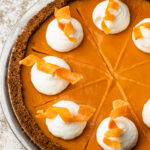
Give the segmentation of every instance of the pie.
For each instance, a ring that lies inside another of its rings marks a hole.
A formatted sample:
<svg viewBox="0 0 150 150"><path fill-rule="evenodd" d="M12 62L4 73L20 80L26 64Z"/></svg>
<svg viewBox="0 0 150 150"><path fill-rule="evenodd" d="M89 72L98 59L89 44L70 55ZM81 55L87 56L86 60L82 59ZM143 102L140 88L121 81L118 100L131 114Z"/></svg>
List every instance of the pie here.
<svg viewBox="0 0 150 150"><path fill-rule="evenodd" d="M72 1L68 0L56 0L49 4L30 19L23 32L18 37L11 55L9 64L8 81L12 106L21 126L32 141L42 149L50 149L59 150L63 149L76 150L81 150L85 149L90 150L98 150L102 149L98 144L96 138L96 131L101 121L108 117L110 112L112 109L112 102L117 99L121 99L129 103L130 115L131 120L135 123L139 133L139 139L137 144L134 148L135 150L148 149L150 148L150 130L144 123L142 119L142 110L144 105L150 97L150 75L149 71L150 67L150 54L142 52L134 45L132 38L132 31L134 26L143 19L150 17L150 2L143 0L122 0L129 8L131 16L130 25L126 30L120 33L107 35L95 26L92 19L92 13L97 4L103 0L76 0ZM59 94L51 96L45 95L40 93L36 90L31 82L31 74L30 76L31 67L20 66L19 61L31 54L35 55L41 58L47 56L55 56L63 59L68 63L72 70L81 74L82 74L83 78L80 82L70 86ZM79 104L88 105L96 108L96 111L88 123L82 135L75 139L71 140L63 140L52 135L48 130L45 123L45 119L37 118L35 113L39 110L46 109L61 100L68 100L73 101ZM82 25L84 33L84 38L80 46L69 52L62 53L54 51L53 49L48 46L45 35L48 25L54 18L54 7L60 8L69 4L72 17L76 18Z"/></svg>

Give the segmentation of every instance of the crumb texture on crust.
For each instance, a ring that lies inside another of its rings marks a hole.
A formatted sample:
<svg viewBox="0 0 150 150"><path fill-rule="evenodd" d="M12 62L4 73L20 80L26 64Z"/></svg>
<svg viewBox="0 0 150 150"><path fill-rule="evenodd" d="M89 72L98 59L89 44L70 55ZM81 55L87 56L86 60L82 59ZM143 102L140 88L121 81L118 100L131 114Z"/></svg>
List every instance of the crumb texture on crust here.
<svg viewBox="0 0 150 150"><path fill-rule="evenodd" d="M23 59L26 53L26 50L28 42L31 36L36 30L49 16L53 14L54 10L55 7L60 8L64 6L70 0L55 0L55 1L49 4L35 15L35 16L30 19L28 23L25 27L23 31L18 37L11 55L9 65L8 80L8 84L12 106L14 110L19 122L24 130L34 143L40 147L42 149L49 150L47 149L54 150L62 150L66 149L64 148L60 145L56 143L44 135L44 134L41 130L38 125L32 117L25 105L24 102L23 89L22 84L22 80L20 75L21 73L21 66L19 65L19 61Z"/></svg>
<svg viewBox="0 0 150 150"><path fill-rule="evenodd" d="M149 58L143 54L139 55L137 50L132 47L131 40L127 34L113 38L114 46L110 48L116 52L114 56L115 60L111 59L113 55L108 55L111 54L106 52L109 50L109 45L106 49L106 43L107 37L103 38L103 44L97 44L100 40L99 36L94 33L97 33L92 31L95 30L95 25L93 28L90 23L91 19L87 24L86 20L87 14L91 14L92 10L88 6L88 0L85 0L83 4L85 7L78 9L78 12L84 22L85 29L88 28L88 32L92 38L92 40L98 51L99 58L103 58L104 68L103 68L105 72L105 66L106 68L108 80L106 88L101 101L94 118L94 131L103 116L108 116L106 108L110 109L109 105L111 104L113 99L122 99L130 103L130 107L132 118L136 123L142 137L146 136L149 140L150 132L143 126L143 122L140 120L138 112L141 107L138 105L141 103L137 103L137 99L142 98L140 99L145 99L145 95L149 97L149 92L150 82L145 74L142 80L138 74L136 74L136 79L133 75L138 72L139 72L139 69L143 70L143 65L145 68L148 66ZM36 144L42 149L50 149L55 150L60 149L64 149L63 147L47 138L40 129L36 122L34 120L26 107L24 103L23 86L23 81L20 76L21 70L19 65L19 61L24 57L29 40L32 34L53 12L55 6L59 8L65 5L69 1L63 0L57 0L43 9L29 21L22 34L18 38L11 56L9 70L9 86L12 103L14 109L20 123L23 128L35 144ZM136 20L141 18L135 17L138 13L145 10L145 18L147 15L149 4L146 0L141 0L144 2L142 6L140 1L134 0L132 4L130 0L126 0L130 3L130 10L132 10L132 18L133 20L131 26L133 26ZM86 146L87 149L99 149L99 144L95 143L96 139L96 132L91 131L93 132ZM134 58L127 57L127 53L131 55L134 53ZM95 6L94 2L98 1L100 0L95 0L89 3ZM137 96L137 91L144 92ZM123 37L127 39L125 41L121 40ZM130 98L132 93L133 98L129 101ZM131 32L131 27L127 29ZM137 57L141 56L140 60L135 58L139 58ZM118 48L118 40L120 44ZM100 118L100 114L104 115ZM88 10L84 9L88 7ZM91 55L95 57L97 55ZM89 84L85 84L86 87ZM149 145L144 143L143 145ZM98 81L94 82L94 84ZM138 5L132 5L137 4Z"/></svg>

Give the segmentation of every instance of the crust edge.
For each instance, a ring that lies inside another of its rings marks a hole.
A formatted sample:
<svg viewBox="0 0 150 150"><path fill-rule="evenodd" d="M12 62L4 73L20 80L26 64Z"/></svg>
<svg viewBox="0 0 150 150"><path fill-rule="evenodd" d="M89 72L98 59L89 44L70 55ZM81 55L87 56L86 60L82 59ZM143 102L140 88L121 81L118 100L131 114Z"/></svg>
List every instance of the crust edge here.
<svg viewBox="0 0 150 150"><path fill-rule="evenodd" d="M29 20L23 31L18 37L15 44L9 61L8 78L8 86L11 103L16 116L21 126L25 132L33 142L35 144L41 149L49 150L65 150L65 148L64 147L45 136L29 112L24 102L23 89L22 80L20 75L21 73L21 66L19 65L19 61L23 59L26 53L26 49L28 44L29 39L36 30L47 18L53 14L54 10L55 7L60 8L67 4L67 2L69 2L72 0L55 0L55 1L49 4L41 10L34 16Z"/></svg>

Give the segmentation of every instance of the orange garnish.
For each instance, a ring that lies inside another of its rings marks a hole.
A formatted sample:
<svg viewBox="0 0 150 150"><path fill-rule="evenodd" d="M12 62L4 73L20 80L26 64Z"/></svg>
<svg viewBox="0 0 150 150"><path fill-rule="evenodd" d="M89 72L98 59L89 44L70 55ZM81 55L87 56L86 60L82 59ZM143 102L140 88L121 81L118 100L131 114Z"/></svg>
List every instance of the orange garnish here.
<svg viewBox="0 0 150 150"><path fill-rule="evenodd" d="M32 55L27 56L25 59L24 59L20 61L20 64L27 66L31 66L35 64L36 62L37 64L37 69L45 73L49 74L56 75L61 78L73 84L74 84L81 80L84 77L80 74L72 72L69 70L65 68L63 68L59 66L49 63L46 63L43 59L38 57L39 56Z"/></svg>
<svg viewBox="0 0 150 150"><path fill-rule="evenodd" d="M50 74L54 74L59 68L60 70L60 67L56 65L48 63L44 62L46 63L42 63L42 64L37 62L37 66L38 70L39 70L45 73Z"/></svg>
<svg viewBox="0 0 150 150"><path fill-rule="evenodd" d="M110 21L114 21L115 19L115 15L111 14L111 11L110 13L111 9L116 10L118 9L119 5L119 3L114 0L109 0L105 13L105 16L104 17L101 25L103 30L106 34L109 34L111 31L110 30L105 23L105 21L108 21L106 20Z"/></svg>
<svg viewBox="0 0 150 150"><path fill-rule="evenodd" d="M113 109L116 109L124 106L128 106L128 103L123 101L119 99L114 101L113 102Z"/></svg>
<svg viewBox="0 0 150 150"><path fill-rule="evenodd" d="M118 128L118 127L114 120L111 119L109 123L108 128L111 129Z"/></svg>
<svg viewBox="0 0 150 150"><path fill-rule="evenodd" d="M110 147L117 149L120 149L121 147L120 142L115 140L112 140L106 137L104 137L103 142Z"/></svg>
<svg viewBox="0 0 150 150"><path fill-rule="evenodd" d="M113 109L110 115L111 118L108 126L109 128L109 130L105 132L105 133L104 137L103 142L110 147L115 148L121 148L121 146L118 140L113 140L109 138L118 138L120 137L122 132L123 132L123 130L119 128L115 122L115 120L114 119L121 116L125 116L127 113L128 107L128 103L125 102L121 100L115 100L113 103Z"/></svg>
<svg viewBox="0 0 150 150"><path fill-rule="evenodd" d="M38 110L37 113L38 114L37 117L39 118L43 118L45 115L43 110Z"/></svg>
<svg viewBox="0 0 150 150"><path fill-rule="evenodd" d="M150 31L150 22L145 22L147 23L143 23L133 29L135 40L142 38L143 38L143 37L140 27L144 27L149 29Z"/></svg>
<svg viewBox="0 0 150 150"><path fill-rule="evenodd" d="M67 123L71 120L73 119L73 117L69 110L67 108L57 107L52 107L48 108L48 113L47 117L49 118L50 114L51 116L53 113L54 110L57 114L59 114L62 119L63 117L64 122ZM52 114L51 113L52 111Z"/></svg>
<svg viewBox="0 0 150 150"><path fill-rule="evenodd" d="M109 34L111 31L107 26L103 20L101 24L101 25L103 29L103 31L106 33L104 34Z"/></svg>
<svg viewBox="0 0 150 150"><path fill-rule="evenodd" d="M80 105L78 113L75 117L74 115L74 120L77 122L83 122L89 120L95 111L95 108L94 108L90 106L84 105Z"/></svg>
<svg viewBox="0 0 150 150"><path fill-rule="evenodd" d="M44 110L37 111L37 113L36 117L39 118L47 118L52 119L56 117L57 115L61 115L60 116L63 120L66 124L67 123L71 120L72 120L73 117L69 110L67 108L59 107L49 107L44 113Z"/></svg>
<svg viewBox="0 0 150 150"><path fill-rule="evenodd" d="M73 84L75 84L83 78L84 77L80 74L73 72L69 72L71 71L65 68L59 68L58 70L57 68L56 74L57 76L63 79L68 81Z"/></svg>
<svg viewBox="0 0 150 150"><path fill-rule="evenodd" d="M56 18L58 21L59 22L63 19L70 19L71 16L69 6L66 6L60 9L55 8L55 14L54 14Z"/></svg>
<svg viewBox="0 0 150 150"><path fill-rule="evenodd" d="M125 116L127 114L128 106L129 105L124 105L126 106L123 106L113 110L112 111L110 115L111 118L114 119L121 116Z"/></svg>
<svg viewBox="0 0 150 150"><path fill-rule="evenodd" d="M19 62L19 64L21 64L27 66L31 66L35 64L37 62L43 64L41 63L45 63L46 62L42 59L34 55L30 55L28 56Z"/></svg>
<svg viewBox="0 0 150 150"><path fill-rule="evenodd" d="M60 28L71 42L77 42L76 38L70 37L70 35L74 32L74 28L70 20L69 20L71 17L69 6L65 6L67 7L64 7L60 9L55 8L55 16L57 20L59 28ZM67 21L65 23L61 21L64 19Z"/></svg>
<svg viewBox="0 0 150 150"><path fill-rule="evenodd" d="M115 129L111 129L107 131L106 131L104 136L108 138L113 137L119 138L123 130L119 128L113 128Z"/></svg>
<svg viewBox="0 0 150 150"><path fill-rule="evenodd" d="M64 32L68 39L72 42L77 42L76 38L70 37L70 35L74 32L74 28L71 22L65 24Z"/></svg>
<svg viewBox="0 0 150 150"><path fill-rule="evenodd" d="M116 100L114 101L113 102L113 109L110 115L111 119L114 119L120 116L125 116L127 114L128 108L128 103L125 102L121 100Z"/></svg>
<svg viewBox="0 0 150 150"><path fill-rule="evenodd" d="M89 120L95 111L95 108L88 106L84 105L80 105L79 108L78 112L74 117L67 108L57 107L52 106L50 107L44 112L44 110L41 110L37 111L37 117L40 118L47 118L52 119L56 117L57 115L61 115L60 116L65 123L72 122L84 122Z"/></svg>

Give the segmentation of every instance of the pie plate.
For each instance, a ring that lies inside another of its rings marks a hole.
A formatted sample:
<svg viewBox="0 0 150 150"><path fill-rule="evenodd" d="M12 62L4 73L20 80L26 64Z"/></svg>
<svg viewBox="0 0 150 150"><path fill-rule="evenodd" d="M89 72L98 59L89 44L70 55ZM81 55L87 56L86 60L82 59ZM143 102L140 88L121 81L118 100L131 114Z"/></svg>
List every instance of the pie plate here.
<svg viewBox="0 0 150 150"><path fill-rule="evenodd" d="M36 14L49 3L53 1L54 0L40 0L32 6L22 17L15 26L11 33L10 33L8 38L6 41L1 54L0 57L0 97L0 101L3 112L8 123L11 129L17 138L21 143L27 150L36 150L39 148L34 144L33 144L31 140L29 138L24 132L19 123L14 113L11 103L9 95L8 84L7 86L8 76L8 72L9 60L11 53L13 49L14 44L18 36L31 18Z"/></svg>

